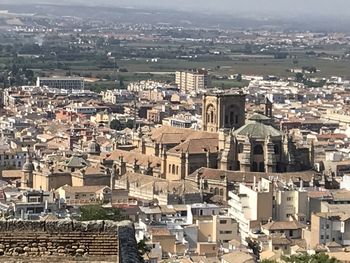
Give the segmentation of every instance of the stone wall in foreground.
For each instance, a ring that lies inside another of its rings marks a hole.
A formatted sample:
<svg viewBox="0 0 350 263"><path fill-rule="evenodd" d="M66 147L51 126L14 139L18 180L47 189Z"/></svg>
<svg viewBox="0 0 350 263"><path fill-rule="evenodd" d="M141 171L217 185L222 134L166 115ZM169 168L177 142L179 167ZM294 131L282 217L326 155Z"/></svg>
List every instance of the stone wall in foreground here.
<svg viewBox="0 0 350 263"><path fill-rule="evenodd" d="M0 220L0 261L2 256L23 257L33 258L36 257L96 257L103 259L104 257L115 256L119 258L119 262L141 262L137 249L133 225L128 221L119 222L107 221L93 221L81 222L68 220L46 221L3 220ZM128 261L130 257L133 261ZM123 238L122 242L118 239Z"/></svg>

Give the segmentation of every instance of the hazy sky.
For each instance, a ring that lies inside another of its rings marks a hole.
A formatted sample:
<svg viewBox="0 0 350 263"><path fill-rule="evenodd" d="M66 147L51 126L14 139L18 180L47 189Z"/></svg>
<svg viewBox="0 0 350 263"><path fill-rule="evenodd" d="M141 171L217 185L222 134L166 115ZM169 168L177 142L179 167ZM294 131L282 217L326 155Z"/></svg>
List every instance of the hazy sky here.
<svg viewBox="0 0 350 263"><path fill-rule="evenodd" d="M133 7L164 8L184 10L191 8L196 8L200 11L231 14L240 13L270 13L268 12L279 13L282 17L284 14L289 15L311 14L320 15L340 16L344 15L348 16L350 12L350 0L59 0L61 1L53 0L0 0L0 2L6 1L12 3L30 3L39 2L62 3L82 3L92 5L110 5L127 7L125 6Z"/></svg>

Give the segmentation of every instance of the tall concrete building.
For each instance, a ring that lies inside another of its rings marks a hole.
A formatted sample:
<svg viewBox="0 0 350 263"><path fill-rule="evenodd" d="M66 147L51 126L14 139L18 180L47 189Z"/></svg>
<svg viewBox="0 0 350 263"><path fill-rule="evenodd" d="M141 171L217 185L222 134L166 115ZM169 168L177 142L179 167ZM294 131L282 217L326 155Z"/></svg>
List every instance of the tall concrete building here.
<svg viewBox="0 0 350 263"><path fill-rule="evenodd" d="M210 80L208 74L208 72L204 70L199 70L195 71L178 71L176 72L176 76L175 83L179 86L180 90L186 93L191 92L196 92L202 89L203 89L207 88L210 84Z"/></svg>
<svg viewBox="0 0 350 263"><path fill-rule="evenodd" d="M84 78L78 77L56 77L44 78L38 77L37 80L37 86L39 87L46 86L52 88L62 89L71 90L83 90L84 88Z"/></svg>

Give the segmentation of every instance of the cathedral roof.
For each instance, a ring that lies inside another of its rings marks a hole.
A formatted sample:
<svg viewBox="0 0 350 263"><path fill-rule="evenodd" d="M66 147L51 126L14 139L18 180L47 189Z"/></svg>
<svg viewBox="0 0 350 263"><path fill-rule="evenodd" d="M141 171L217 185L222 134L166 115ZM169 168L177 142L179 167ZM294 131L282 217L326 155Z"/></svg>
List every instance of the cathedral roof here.
<svg viewBox="0 0 350 263"><path fill-rule="evenodd" d="M66 162L65 166L69 168L81 168L85 167L89 165L89 162L83 158L83 157L79 155L73 154Z"/></svg>
<svg viewBox="0 0 350 263"><path fill-rule="evenodd" d="M106 155L106 160L118 160L121 155L123 157L123 161L129 164L133 164L136 158L137 164L145 167L149 164L147 163L150 162L150 166L153 167L160 167L162 159L156 156L143 154L142 153L126 151L118 149Z"/></svg>
<svg viewBox="0 0 350 263"><path fill-rule="evenodd" d="M257 113L256 113L254 114L249 118L248 119L248 120L253 121L269 121L272 119L264 115Z"/></svg>
<svg viewBox="0 0 350 263"><path fill-rule="evenodd" d="M184 153L188 152L189 154L204 153L209 150L212 154L213 153L218 151L218 139L214 138L203 138L201 139L191 139L184 141L186 142L181 143L168 151L170 153L179 153L184 152Z"/></svg>
<svg viewBox="0 0 350 263"><path fill-rule="evenodd" d="M234 131L233 130L233 135L249 136L253 138L258 138L275 137L279 137L284 135L284 133L278 130L272 126L271 125L267 125L263 123L260 121L249 119L247 124Z"/></svg>
<svg viewBox="0 0 350 263"><path fill-rule="evenodd" d="M151 140L155 141L156 143L169 144L178 144L189 139L211 138L218 138L218 134L217 133L213 133L202 131L195 130L191 129L179 128L174 127L165 125L162 126L152 131L151 136Z"/></svg>

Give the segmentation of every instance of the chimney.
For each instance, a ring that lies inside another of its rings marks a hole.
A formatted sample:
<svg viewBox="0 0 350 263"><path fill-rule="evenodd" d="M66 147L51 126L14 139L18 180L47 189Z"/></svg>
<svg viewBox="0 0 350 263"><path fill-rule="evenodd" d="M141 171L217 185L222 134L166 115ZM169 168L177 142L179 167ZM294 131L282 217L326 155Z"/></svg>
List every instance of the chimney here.
<svg viewBox="0 0 350 263"><path fill-rule="evenodd" d="M302 191L303 189L303 180L301 178L300 183L300 189L298 190Z"/></svg>

